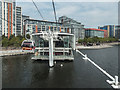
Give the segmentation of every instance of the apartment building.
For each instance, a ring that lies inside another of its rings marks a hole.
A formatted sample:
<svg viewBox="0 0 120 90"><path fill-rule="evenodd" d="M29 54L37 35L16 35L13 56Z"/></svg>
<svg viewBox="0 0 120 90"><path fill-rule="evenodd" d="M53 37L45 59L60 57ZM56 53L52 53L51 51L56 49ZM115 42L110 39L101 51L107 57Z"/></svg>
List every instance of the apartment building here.
<svg viewBox="0 0 120 90"><path fill-rule="evenodd" d="M22 12L21 7L16 7L16 30L15 34L16 36L21 35L22 36L23 35L22 26Z"/></svg>
<svg viewBox="0 0 120 90"><path fill-rule="evenodd" d="M77 42L79 39L84 39L85 35L84 25L81 24L81 23L74 20L65 16L62 16L58 18L60 19L58 20L61 24L62 22L63 27L64 27L68 28L64 31L68 32L68 31L73 34L75 35L76 39Z"/></svg>
<svg viewBox="0 0 120 90"><path fill-rule="evenodd" d="M22 29L19 29L23 27L21 25L18 25L21 23L17 23L21 21L19 21L22 16L20 16L18 12L22 13L19 11L22 11L17 8L19 7L16 7L16 3L15 0L4 0L0 1L0 2L0 17L1 17L0 21L1 25L0 23L0 29L1 35L4 35L9 38L11 35L15 35L15 36L19 35L18 32L22 33L19 31L21 30L22 32ZM20 26L21 26L22 27L18 27Z"/></svg>

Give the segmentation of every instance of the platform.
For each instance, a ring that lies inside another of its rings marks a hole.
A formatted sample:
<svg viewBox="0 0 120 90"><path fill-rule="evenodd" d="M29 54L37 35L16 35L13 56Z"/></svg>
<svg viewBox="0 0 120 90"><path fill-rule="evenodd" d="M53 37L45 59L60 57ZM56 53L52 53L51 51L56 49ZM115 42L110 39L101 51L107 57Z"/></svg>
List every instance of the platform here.
<svg viewBox="0 0 120 90"><path fill-rule="evenodd" d="M70 61L74 60L74 57L72 56L66 56L60 55L62 56L54 56L54 60L70 60ZM35 56L31 58L34 60L49 60L49 56Z"/></svg>

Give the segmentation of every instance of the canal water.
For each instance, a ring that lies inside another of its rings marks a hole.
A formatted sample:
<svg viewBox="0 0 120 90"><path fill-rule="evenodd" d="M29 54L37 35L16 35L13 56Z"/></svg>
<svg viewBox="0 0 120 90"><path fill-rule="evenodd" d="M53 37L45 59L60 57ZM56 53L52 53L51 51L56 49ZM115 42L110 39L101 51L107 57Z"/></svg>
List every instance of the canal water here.
<svg viewBox="0 0 120 90"><path fill-rule="evenodd" d="M2 60L3 61L2 64L2 87L5 88L111 88L111 86L105 81L110 78L106 76L88 61L83 60L81 55L79 53L75 53L75 60L72 62L64 61L66 62L61 61L57 61L57 62L54 67L55 68L49 68L48 65L48 61L35 61L31 60L32 55L25 55L11 56L3 57ZM79 50L82 52L88 55L88 57L105 70L110 74L113 76L118 75L118 46L113 46L115 47L110 48L95 50ZM59 66L63 63L63 67Z"/></svg>

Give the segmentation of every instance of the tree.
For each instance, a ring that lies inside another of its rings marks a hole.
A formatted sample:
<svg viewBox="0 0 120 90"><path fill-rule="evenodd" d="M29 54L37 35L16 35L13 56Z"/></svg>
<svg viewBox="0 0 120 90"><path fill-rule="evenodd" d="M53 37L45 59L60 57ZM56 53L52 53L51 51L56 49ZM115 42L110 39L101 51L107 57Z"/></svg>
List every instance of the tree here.
<svg viewBox="0 0 120 90"><path fill-rule="evenodd" d="M94 37L93 38L93 42L98 42L99 40L100 39L96 36Z"/></svg>
<svg viewBox="0 0 120 90"><path fill-rule="evenodd" d="M78 42L79 43L83 43L84 40L83 39L79 39Z"/></svg>
<svg viewBox="0 0 120 90"><path fill-rule="evenodd" d="M9 40L6 38L5 37L2 41L2 47L8 47L9 45Z"/></svg>
<svg viewBox="0 0 120 90"><path fill-rule="evenodd" d="M11 35L9 39L10 40L13 38L15 38L15 35Z"/></svg>
<svg viewBox="0 0 120 90"><path fill-rule="evenodd" d="M2 42L1 40L2 44L2 47L9 47L7 46L16 47L20 47L22 42L26 39L21 36L20 35L16 37L13 35L11 35L9 39L3 35L2 38Z"/></svg>
<svg viewBox="0 0 120 90"><path fill-rule="evenodd" d="M91 38L89 38L88 37L87 42L92 43L93 43L93 39Z"/></svg>
<svg viewBox="0 0 120 90"><path fill-rule="evenodd" d="M9 46L14 46L14 45L16 42L16 37L14 37L9 40L10 41Z"/></svg>
<svg viewBox="0 0 120 90"><path fill-rule="evenodd" d="M19 35L17 36L21 41L23 38L23 36Z"/></svg>
<svg viewBox="0 0 120 90"><path fill-rule="evenodd" d="M14 47L18 47L22 44L20 44L20 41L19 37L16 37L14 43L15 41L14 46Z"/></svg>
<svg viewBox="0 0 120 90"><path fill-rule="evenodd" d="M22 39L21 41L20 39L20 43L21 45L23 41L27 39L23 38Z"/></svg>
<svg viewBox="0 0 120 90"><path fill-rule="evenodd" d="M84 38L83 42L84 41L86 44L87 42L87 38Z"/></svg>
<svg viewBox="0 0 120 90"><path fill-rule="evenodd" d="M2 35L2 39L6 38L5 37L5 35Z"/></svg>

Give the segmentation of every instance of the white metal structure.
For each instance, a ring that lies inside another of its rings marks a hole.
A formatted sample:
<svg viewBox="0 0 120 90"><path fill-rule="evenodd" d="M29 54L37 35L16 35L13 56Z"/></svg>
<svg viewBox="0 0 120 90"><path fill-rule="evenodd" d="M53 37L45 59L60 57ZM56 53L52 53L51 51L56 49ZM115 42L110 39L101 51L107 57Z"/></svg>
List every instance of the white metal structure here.
<svg viewBox="0 0 120 90"><path fill-rule="evenodd" d="M54 61L53 54L53 38L56 38L57 36L57 34L55 34L53 35L49 29L49 32L47 32L45 31L43 35L43 37L44 39L49 41L49 66L52 67L54 66L54 62L52 61ZM43 32L42 31L42 33L43 33Z"/></svg>
<svg viewBox="0 0 120 90"><path fill-rule="evenodd" d="M37 59L46 60L49 58L49 66L52 67L54 66L54 62L53 64L54 60L58 59L56 60L73 60L74 58L72 50L75 50L75 38L74 34L66 33L51 32L50 29L47 33L46 31L40 33L36 33L31 35L31 39L36 43L34 44L40 44L39 40L41 39L39 38L43 38L45 40L49 41L49 47L43 47L45 46L41 47L36 45L35 51L36 49L39 53L38 56L32 57L32 59L37 60ZM55 46L55 42L63 41L64 42L65 37L69 37L69 41L68 39L67 43L68 41L70 45L67 45L70 47L57 47ZM63 56L55 55L57 53L63 53ZM49 56L48 58L45 54L47 51L49 55ZM71 55L66 56L65 52L66 53L68 53ZM41 57L40 53L44 53ZM39 39L36 39L37 38Z"/></svg>

